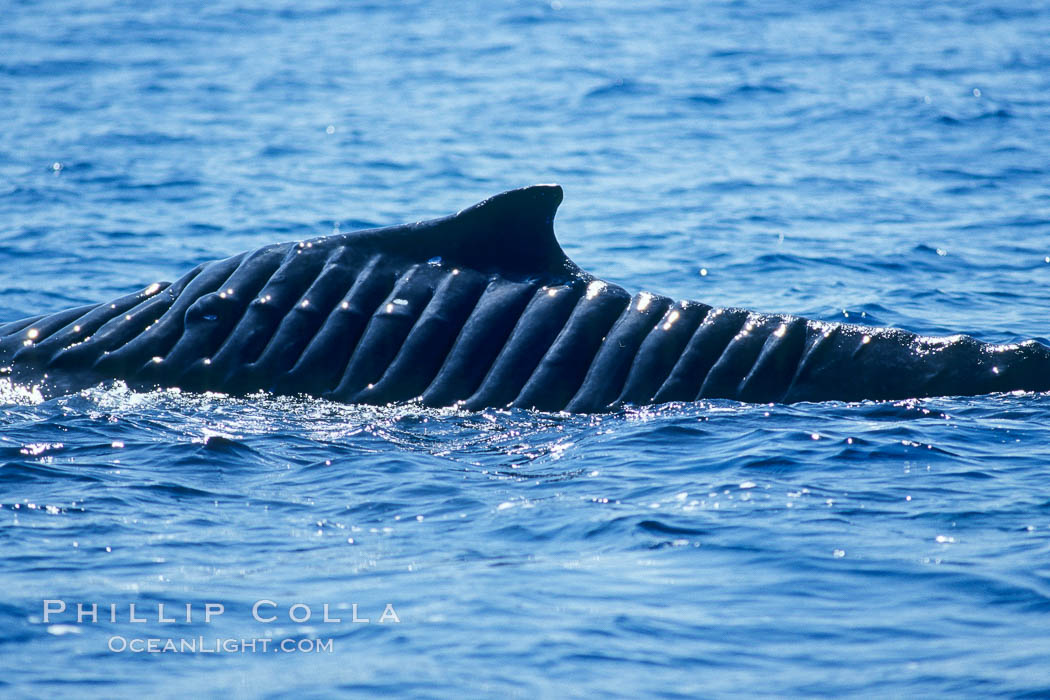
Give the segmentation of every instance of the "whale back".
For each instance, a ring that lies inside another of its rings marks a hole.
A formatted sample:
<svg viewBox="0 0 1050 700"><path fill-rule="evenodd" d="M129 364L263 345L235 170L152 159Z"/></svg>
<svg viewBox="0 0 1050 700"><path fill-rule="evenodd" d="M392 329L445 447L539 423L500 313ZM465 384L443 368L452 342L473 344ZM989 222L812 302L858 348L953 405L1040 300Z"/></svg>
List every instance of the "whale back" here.
<svg viewBox="0 0 1050 700"><path fill-rule="evenodd" d="M634 295L584 272L565 256L554 235L553 219L563 194L559 186L543 185L509 191L442 219L274 245L201 265L173 283L158 282L120 299L0 325L0 372L19 383L36 385L49 396L120 378L136 389L163 387L242 394L260 391L318 396L344 402L382 404L416 399L431 406L515 407L582 412L604 411L624 405L723 398L753 402L882 399L1050 388L1050 349L1035 342L993 347L967 337L923 338L901 330L838 324L670 299L645 292Z"/></svg>

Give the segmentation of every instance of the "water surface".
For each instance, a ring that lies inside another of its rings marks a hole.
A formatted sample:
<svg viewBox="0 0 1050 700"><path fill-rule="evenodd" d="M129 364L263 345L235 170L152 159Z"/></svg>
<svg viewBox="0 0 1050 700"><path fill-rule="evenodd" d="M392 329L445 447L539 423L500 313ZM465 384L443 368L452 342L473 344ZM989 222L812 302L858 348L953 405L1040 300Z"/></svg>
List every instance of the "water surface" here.
<svg viewBox="0 0 1050 700"><path fill-rule="evenodd" d="M883 403L756 406L716 401L591 416L352 407L305 399L130 392L118 384L44 402L8 389L0 402L0 658L2 694L321 696L336 692L487 696L1014 695L1050 693L1050 429L1050 396L1025 394ZM621 2L488 3L184 2L170 8L132 2L7 3L0 34L0 316L2 321L118 296L210 260L264 244L448 214L504 189L555 180L567 190L556 228L567 253L585 269L623 285L721 304L1009 342L1050 336L1050 47L1050 10L1029 3ZM312 640L331 652L133 653L113 641L154 638ZM99 605L99 622L76 624L75 603ZM69 609L43 622L44 600L65 600ZM379 622L389 603L399 619ZM209 603L225 610L204 622Z"/></svg>

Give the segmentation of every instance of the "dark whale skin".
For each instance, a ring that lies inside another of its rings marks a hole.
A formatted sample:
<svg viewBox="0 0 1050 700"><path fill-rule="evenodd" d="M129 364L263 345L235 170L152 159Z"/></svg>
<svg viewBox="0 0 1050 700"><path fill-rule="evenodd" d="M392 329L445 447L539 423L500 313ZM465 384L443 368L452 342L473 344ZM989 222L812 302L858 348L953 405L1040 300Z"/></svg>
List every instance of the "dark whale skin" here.
<svg viewBox="0 0 1050 700"><path fill-rule="evenodd" d="M174 283L161 282L116 300L0 325L0 375L54 397L118 378L137 390L165 387L242 394L259 391L316 396L348 403L383 404L415 400L431 406L514 407L551 411L602 412L630 405L722 398L748 402L855 401L1050 389L1050 349L1034 341L994 346L965 336L924 337L901 330L824 322L674 300L646 292L632 295L583 271L565 256L554 235L553 219L563 193L557 185L539 185L503 193L446 218L274 245L199 266Z"/></svg>

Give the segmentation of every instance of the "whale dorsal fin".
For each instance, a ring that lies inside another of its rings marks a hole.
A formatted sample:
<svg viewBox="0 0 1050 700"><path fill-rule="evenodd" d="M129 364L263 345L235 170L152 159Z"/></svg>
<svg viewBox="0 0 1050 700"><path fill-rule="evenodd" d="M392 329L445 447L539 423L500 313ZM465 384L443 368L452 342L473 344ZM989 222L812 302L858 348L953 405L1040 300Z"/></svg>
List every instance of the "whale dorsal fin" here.
<svg viewBox="0 0 1050 700"><path fill-rule="evenodd" d="M553 220L558 206L564 197L559 185L535 185L501 193L450 216L409 225L371 232L380 239L375 242L399 255L419 259L440 258L443 262L486 272L497 272L508 276L524 277L545 275L559 277L580 272L579 268L566 257L554 235Z"/></svg>

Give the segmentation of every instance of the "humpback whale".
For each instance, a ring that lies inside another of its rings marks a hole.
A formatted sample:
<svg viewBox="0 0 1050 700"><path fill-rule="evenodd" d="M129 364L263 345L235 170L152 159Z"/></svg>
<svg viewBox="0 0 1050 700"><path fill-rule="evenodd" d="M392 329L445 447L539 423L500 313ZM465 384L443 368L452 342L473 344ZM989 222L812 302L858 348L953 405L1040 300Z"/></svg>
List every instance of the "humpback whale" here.
<svg viewBox="0 0 1050 700"><path fill-rule="evenodd" d="M48 397L119 379L142 391L160 387L242 394L260 391L309 395L350 403L383 404L414 400L430 406L513 407L551 411L598 412L633 405L720 398L749 402L854 401L1050 389L1050 348L1035 341L993 346L966 336L924 337L903 330L834 323L675 300L650 292L631 294L582 270L566 256L555 237L552 221L563 194L558 185L540 185L504 192L446 218L273 245L200 265L173 283L158 282L118 299L0 325L0 377L37 387Z"/></svg>

